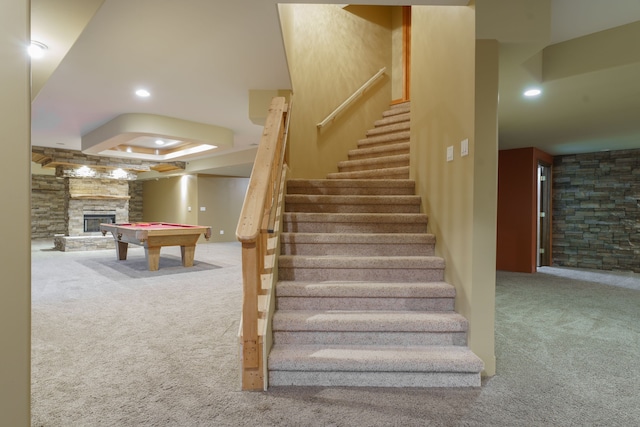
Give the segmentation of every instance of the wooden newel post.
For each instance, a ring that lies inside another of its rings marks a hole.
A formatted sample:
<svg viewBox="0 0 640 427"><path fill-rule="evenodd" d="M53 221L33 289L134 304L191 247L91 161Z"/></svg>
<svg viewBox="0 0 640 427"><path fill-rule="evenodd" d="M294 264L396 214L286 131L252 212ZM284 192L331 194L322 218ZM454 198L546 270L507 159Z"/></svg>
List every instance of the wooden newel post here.
<svg viewBox="0 0 640 427"><path fill-rule="evenodd" d="M260 286L260 267L261 251L258 242L242 242L243 300L242 333L242 389L247 390L262 390L264 386L261 345L258 340L258 290Z"/></svg>

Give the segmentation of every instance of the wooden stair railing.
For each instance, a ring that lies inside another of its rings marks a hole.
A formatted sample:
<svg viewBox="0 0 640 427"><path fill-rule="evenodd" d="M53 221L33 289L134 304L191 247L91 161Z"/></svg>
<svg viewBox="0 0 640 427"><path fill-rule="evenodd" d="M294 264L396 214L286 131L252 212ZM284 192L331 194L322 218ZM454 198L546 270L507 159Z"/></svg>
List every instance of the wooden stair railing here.
<svg viewBox="0 0 640 427"><path fill-rule="evenodd" d="M271 296L277 276L276 262L280 215L286 170L285 156L290 108L284 97L277 97L272 99L255 160L235 236L242 244L242 264L243 286L242 316L239 334L241 361L241 378L243 390L266 390L268 377L266 373L266 359L271 343L269 336L270 320L273 313L273 300Z"/></svg>

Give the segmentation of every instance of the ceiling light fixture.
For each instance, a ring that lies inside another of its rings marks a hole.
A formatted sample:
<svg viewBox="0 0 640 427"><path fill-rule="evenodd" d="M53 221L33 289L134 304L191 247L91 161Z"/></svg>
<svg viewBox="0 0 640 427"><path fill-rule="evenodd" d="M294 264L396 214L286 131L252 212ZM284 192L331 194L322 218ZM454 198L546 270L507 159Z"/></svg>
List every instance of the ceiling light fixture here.
<svg viewBox="0 0 640 427"><path fill-rule="evenodd" d="M150 92L148 90L144 89L139 89L137 90L136 90L135 94L140 97L148 97L150 96Z"/></svg>
<svg viewBox="0 0 640 427"><path fill-rule="evenodd" d="M155 144L161 146L165 144L165 141L158 139L156 141L155 139Z"/></svg>
<svg viewBox="0 0 640 427"><path fill-rule="evenodd" d="M48 49L48 46L38 41L32 40L30 45L27 49L27 50L29 54L32 58L41 58L44 56L44 52Z"/></svg>
<svg viewBox="0 0 640 427"><path fill-rule="evenodd" d="M524 96L528 97L532 97L539 96L542 92L540 89L536 88L533 88L529 89L524 92Z"/></svg>

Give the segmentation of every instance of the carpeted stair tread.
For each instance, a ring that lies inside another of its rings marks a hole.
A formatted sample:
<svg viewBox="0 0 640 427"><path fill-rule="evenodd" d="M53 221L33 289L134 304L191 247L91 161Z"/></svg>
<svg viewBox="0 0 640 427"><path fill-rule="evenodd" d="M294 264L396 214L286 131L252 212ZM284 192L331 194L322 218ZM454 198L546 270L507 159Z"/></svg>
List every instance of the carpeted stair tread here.
<svg viewBox="0 0 640 427"><path fill-rule="evenodd" d="M400 213L396 214L380 213L333 213L319 213L285 212L283 216L283 232L324 233L425 233L428 220L427 215L418 213Z"/></svg>
<svg viewBox="0 0 640 427"><path fill-rule="evenodd" d="M404 244L427 244L425 245L435 244L435 235L428 233L345 233L336 234L332 233L291 233L283 232L280 236L282 243L318 243L341 244L361 244L384 245L389 245L401 243Z"/></svg>
<svg viewBox="0 0 640 427"><path fill-rule="evenodd" d="M410 122L406 122L394 123L394 124L375 127L366 131L366 136L375 136L385 134L398 132L405 131L410 129Z"/></svg>
<svg viewBox="0 0 640 427"><path fill-rule="evenodd" d="M313 195L295 194L297 195L285 195L285 210L289 212L333 212L352 213L361 212L414 213L420 213L421 196L407 195Z"/></svg>
<svg viewBox="0 0 640 427"><path fill-rule="evenodd" d="M410 113L406 112L388 116L383 116L383 118L375 121L374 124L375 127L379 127L402 122L408 122L410 119Z"/></svg>
<svg viewBox="0 0 640 427"><path fill-rule="evenodd" d="M389 281L394 280L406 282L443 281L445 261L441 258L432 256L343 256L279 255L279 279L283 281L335 281L339 280L352 281Z"/></svg>
<svg viewBox="0 0 640 427"><path fill-rule="evenodd" d="M293 212L286 212L282 215L285 221L309 222L328 223L376 223L380 224L391 223L422 224L426 225L428 221L427 215L420 213L393 214L375 213L339 213L333 214L315 213Z"/></svg>
<svg viewBox="0 0 640 427"><path fill-rule="evenodd" d="M395 103L390 105L390 108L382 113L383 117L388 115L399 114L410 111L411 105L410 101L404 101L406 102Z"/></svg>
<svg viewBox="0 0 640 427"><path fill-rule="evenodd" d="M444 269L445 263L443 258L434 256L400 256L396 257L376 256L358 257L334 256L280 255L279 260L279 266L282 268L310 268L333 269L382 269L386 268L391 269Z"/></svg>
<svg viewBox="0 0 640 427"><path fill-rule="evenodd" d="M409 154L410 148L410 142L400 142L398 143L371 147L361 148L350 150L348 153L349 160L355 160L382 157L393 155L398 155Z"/></svg>
<svg viewBox="0 0 640 427"><path fill-rule="evenodd" d="M384 134L368 136L367 138L361 139L357 141L357 148L363 148L388 144L392 144L402 142L406 142L410 141L410 130L401 131Z"/></svg>
<svg viewBox="0 0 640 427"><path fill-rule="evenodd" d="M285 199L287 203L309 203L332 204L341 204L345 203L352 204L371 204L382 203L405 204L420 204L421 197L414 195L345 195L315 195L297 194L295 195L286 195Z"/></svg>
<svg viewBox="0 0 640 427"><path fill-rule="evenodd" d="M381 332L457 332L466 331L468 327L468 320L456 312L391 311L373 310L323 310L319 311L309 310L278 310L274 313L273 322L273 331L337 331L370 332L374 331Z"/></svg>
<svg viewBox="0 0 640 427"><path fill-rule="evenodd" d="M425 232L417 233L295 233L284 232L280 234L281 246L281 254L286 255L339 255L362 256L433 256L435 252L435 236Z"/></svg>
<svg viewBox="0 0 640 427"><path fill-rule="evenodd" d="M407 180L367 179L291 179L287 181L287 194L321 194L330 195L334 194L357 195L382 195L386 194L405 195L415 195L415 181L406 179Z"/></svg>
<svg viewBox="0 0 640 427"><path fill-rule="evenodd" d="M330 173L326 176L330 179L360 179L375 178L382 179L380 178L393 179L409 179L409 166L401 166L403 167L398 167L379 169L368 170Z"/></svg>
<svg viewBox="0 0 640 427"><path fill-rule="evenodd" d="M342 296L336 297L287 297L279 296L277 302L277 310L368 310L383 311L396 310L426 312L441 312L454 311L454 298L381 297L370 298L366 297L346 297ZM344 341L337 341L331 336L332 341L327 337L327 333L323 332L321 336L314 338L313 342L354 343L355 336L343 337ZM404 337L401 344L412 345L420 345L425 344L424 337L418 337L420 341L411 341ZM466 345L466 335L456 341L456 345ZM446 337L446 344L453 344L453 337ZM443 343L443 337L439 337L438 342L431 339L431 343ZM380 341L380 334L369 339L369 343L373 339ZM385 343L398 343L385 337ZM296 341L303 343L296 334ZM290 342L294 341L289 337ZM398 339L397 334L394 338ZM409 337L414 339L417 337Z"/></svg>
<svg viewBox="0 0 640 427"><path fill-rule="evenodd" d="M398 105L394 106L390 109L385 111L382 113L382 117L387 117L402 114L409 113L410 111L410 105L406 104L402 105Z"/></svg>
<svg viewBox="0 0 640 427"><path fill-rule="evenodd" d="M353 160L349 160L338 162L338 168L339 172L357 171L377 169L395 168L409 165L410 158L409 154L401 154L396 155L377 157Z"/></svg>
<svg viewBox="0 0 640 427"><path fill-rule="evenodd" d="M375 346L348 346L298 345L294 346L284 345L274 345L269 356L269 365L271 370L310 371L365 371L388 372L415 372L480 373L484 366L482 360L467 348L462 346L417 346L413 347Z"/></svg>
<svg viewBox="0 0 640 427"><path fill-rule="evenodd" d="M347 282L343 281L323 282L313 282L279 281L276 287L276 297L349 297L372 298L451 298L455 297L455 287L445 282Z"/></svg>

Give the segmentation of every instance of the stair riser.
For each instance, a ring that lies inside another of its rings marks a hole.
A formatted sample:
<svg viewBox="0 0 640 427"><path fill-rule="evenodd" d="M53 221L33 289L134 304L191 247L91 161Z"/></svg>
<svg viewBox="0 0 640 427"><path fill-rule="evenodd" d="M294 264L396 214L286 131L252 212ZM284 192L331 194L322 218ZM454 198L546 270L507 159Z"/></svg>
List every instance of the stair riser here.
<svg viewBox="0 0 640 427"><path fill-rule="evenodd" d="M320 372L308 371L304 372L294 371L269 371L269 385L274 387L281 386L324 386L328 387L351 386L376 387L481 387L481 378L479 373L401 372Z"/></svg>
<svg viewBox="0 0 640 427"><path fill-rule="evenodd" d="M384 117L388 117L401 114L410 113L410 106L401 104L399 105L393 106L392 108L388 110L383 112L382 115Z"/></svg>
<svg viewBox="0 0 640 427"><path fill-rule="evenodd" d="M409 148L401 148L403 147L391 150L380 151L360 150L355 150L354 152L350 152L348 155L349 160L361 160L382 158L387 156L406 155L410 154Z"/></svg>
<svg viewBox="0 0 640 427"><path fill-rule="evenodd" d="M277 283L276 292L277 297L337 298L361 298L365 296L369 298L404 298L427 299L455 299L456 291L453 286L445 282L415 283L391 282L324 282L326 283L281 281Z"/></svg>
<svg viewBox="0 0 640 427"><path fill-rule="evenodd" d="M304 203L285 203L285 212L321 213L420 213L420 204L360 204L354 205L346 204Z"/></svg>
<svg viewBox="0 0 640 427"><path fill-rule="evenodd" d="M374 126L377 127L385 126L399 123L410 122L410 114L408 113L404 113L387 116L382 119L374 121Z"/></svg>
<svg viewBox="0 0 640 427"><path fill-rule="evenodd" d="M385 188L377 187L346 187L342 188L330 187L324 187L320 188L316 187L294 187L287 190L288 194L321 195L351 195L355 196L360 195L413 195L415 192L414 188L400 187L391 187Z"/></svg>
<svg viewBox="0 0 640 427"><path fill-rule="evenodd" d="M377 136L385 134L401 132L404 131L408 131L410 128L410 122L404 122L395 124L382 126L371 129L366 132L366 136Z"/></svg>
<svg viewBox="0 0 640 427"><path fill-rule="evenodd" d="M384 224L374 223L348 223L350 222L338 223L306 222L298 222L285 221L283 224L283 232L290 232L313 233L422 233L426 232L426 223L388 223Z"/></svg>
<svg viewBox="0 0 640 427"><path fill-rule="evenodd" d="M373 136L358 140L357 145L357 149L361 150L373 148L383 148L401 143L406 143L410 141L410 135L408 131L404 132L398 132L386 134L385 135Z"/></svg>
<svg viewBox="0 0 640 427"><path fill-rule="evenodd" d="M399 168L358 171L345 172L329 173L327 176L328 179L402 179L404 180L409 179L409 166Z"/></svg>
<svg viewBox="0 0 640 427"><path fill-rule="evenodd" d="M273 334L274 344L285 345L293 344L302 345L352 345L356 346L363 345L364 346L373 344L378 345L401 346L425 346L429 345L440 346L467 346L467 337L465 332L396 332L382 333L378 332L374 333L370 332L301 332L277 331Z"/></svg>
<svg viewBox="0 0 640 427"><path fill-rule="evenodd" d="M339 173L340 172L368 171L391 168L409 167L409 159L398 159L400 160L387 161L383 163L364 164L356 162L354 164L350 164L346 163L338 166Z"/></svg>
<svg viewBox="0 0 640 427"><path fill-rule="evenodd" d="M443 281L444 277L444 269L398 269L384 268L380 269L376 268L368 269L338 268L334 269L318 268L303 268L299 267L291 268L280 266L278 272L280 280L291 281L317 281L340 280L365 281L402 281L406 282L433 281Z"/></svg>
<svg viewBox="0 0 640 427"><path fill-rule="evenodd" d="M378 195L382 196L387 195L415 195L415 182L411 180L400 181L374 180L325 180L289 180L287 187L287 194L291 195L295 194L316 195Z"/></svg>
<svg viewBox="0 0 640 427"><path fill-rule="evenodd" d="M277 309L284 310L392 310L415 311L451 311L454 307L454 298L350 298L346 297L336 298L325 297L321 298L297 297L278 297L277 302Z"/></svg>
<svg viewBox="0 0 640 427"><path fill-rule="evenodd" d="M329 243L325 244L311 243L281 243L282 251L282 255L334 255L357 256L433 256L435 253L435 245L431 244L388 244L384 245L368 244L343 244Z"/></svg>

